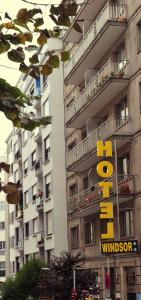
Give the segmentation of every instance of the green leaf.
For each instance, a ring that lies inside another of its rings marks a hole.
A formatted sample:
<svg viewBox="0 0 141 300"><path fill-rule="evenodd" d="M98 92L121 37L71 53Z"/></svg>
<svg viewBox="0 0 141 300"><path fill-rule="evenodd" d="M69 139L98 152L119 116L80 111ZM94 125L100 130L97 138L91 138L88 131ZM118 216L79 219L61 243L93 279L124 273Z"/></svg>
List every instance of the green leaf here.
<svg viewBox="0 0 141 300"><path fill-rule="evenodd" d="M63 51L65 52L61 52L61 61L65 62L69 60L70 59L70 55L68 51Z"/></svg>
<svg viewBox="0 0 141 300"><path fill-rule="evenodd" d="M42 72L40 73L47 76L51 74L53 70L51 66L46 64L44 65L43 65L40 72Z"/></svg>
<svg viewBox="0 0 141 300"><path fill-rule="evenodd" d="M21 20L15 19L13 22L17 25L22 27L29 31L30 30L26 23L25 23Z"/></svg>
<svg viewBox="0 0 141 300"><path fill-rule="evenodd" d="M50 12L51 15L54 15L59 16L61 14L62 10L62 6L60 5L56 7L57 6L51 5Z"/></svg>
<svg viewBox="0 0 141 300"><path fill-rule="evenodd" d="M32 69L29 74L30 76L36 79L39 79L39 74L35 71L37 70Z"/></svg>
<svg viewBox="0 0 141 300"><path fill-rule="evenodd" d="M45 45L47 42L47 38L45 33L41 32L40 35L37 40L37 43L41 46Z"/></svg>
<svg viewBox="0 0 141 300"><path fill-rule="evenodd" d="M30 18L33 18L36 14L40 13L41 15L42 13L41 9L35 8L30 10L29 9L29 13L28 11Z"/></svg>
<svg viewBox="0 0 141 300"><path fill-rule="evenodd" d="M29 74L30 70L31 69L27 66L26 65L23 61L20 65L19 69L22 73L27 74Z"/></svg>
<svg viewBox="0 0 141 300"><path fill-rule="evenodd" d="M57 28L53 28L53 32L52 30L48 31L50 32L50 36L54 38L58 38L60 36L61 30L59 27L55 27Z"/></svg>
<svg viewBox="0 0 141 300"><path fill-rule="evenodd" d="M27 52L37 51L39 47L35 45L30 45L26 47L25 46L25 50L29 51Z"/></svg>
<svg viewBox="0 0 141 300"><path fill-rule="evenodd" d="M35 27L36 28L44 24L44 22L43 18L37 18L35 21L34 25Z"/></svg>
<svg viewBox="0 0 141 300"><path fill-rule="evenodd" d="M10 45L8 41L7 43L6 39L5 41L1 41L0 44L0 54L1 54L8 51L10 49Z"/></svg>
<svg viewBox="0 0 141 300"><path fill-rule="evenodd" d="M30 15L28 10L25 8L23 8L19 10L17 16L17 20L21 21L21 22L26 24L29 20L30 19Z"/></svg>
<svg viewBox="0 0 141 300"><path fill-rule="evenodd" d="M60 63L59 61L59 57L57 55L53 55L49 58L48 63L54 68L58 68Z"/></svg>
<svg viewBox="0 0 141 300"><path fill-rule="evenodd" d="M49 15L53 22L57 25L58 25L58 22L56 18L55 18L53 14L51 14Z"/></svg>
<svg viewBox="0 0 141 300"><path fill-rule="evenodd" d="M50 34L48 30L47 29L44 29L40 31L45 34L47 38L50 38Z"/></svg>
<svg viewBox="0 0 141 300"><path fill-rule="evenodd" d="M35 54L33 56L29 58L29 60L31 64L35 64L39 62L38 56L39 55Z"/></svg>
<svg viewBox="0 0 141 300"><path fill-rule="evenodd" d="M58 23L61 27L62 26L70 27L71 24L70 19L69 17L63 14L59 16L58 19Z"/></svg>
<svg viewBox="0 0 141 300"><path fill-rule="evenodd" d="M31 42L32 42L33 38L33 35L29 32L25 33L24 34L26 41Z"/></svg>
<svg viewBox="0 0 141 300"><path fill-rule="evenodd" d="M6 18L10 20L12 20L8 13L6 11L5 15L5 19Z"/></svg>
<svg viewBox="0 0 141 300"><path fill-rule="evenodd" d="M78 6L77 3L73 2L74 3L69 4L65 10L65 14L68 16L76 16Z"/></svg>
<svg viewBox="0 0 141 300"><path fill-rule="evenodd" d="M13 61L19 63L19 62L23 62L25 58L25 55L22 48L20 47L18 47L15 51L14 49L8 52L8 58Z"/></svg>
<svg viewBox="0 0 141 300"><path fill-rule="evenodd" d="M82 33L82 30L79 24L77 23L79 22L75 22L73 25L73 27L77 32Z"/></svg>

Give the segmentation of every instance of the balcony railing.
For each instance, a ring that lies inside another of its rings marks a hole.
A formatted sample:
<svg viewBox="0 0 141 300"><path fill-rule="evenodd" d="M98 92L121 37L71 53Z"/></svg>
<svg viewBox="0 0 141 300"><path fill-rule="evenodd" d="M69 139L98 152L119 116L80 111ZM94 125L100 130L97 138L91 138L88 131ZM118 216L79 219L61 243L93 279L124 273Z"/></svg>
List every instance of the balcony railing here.
<svg viewBox="0 0 141 300"><path fill-rule="evenodd" d="M102 88L109 79L115 78L120 79L124 77L125 78L127 77L128 73L127 69L128 63L126 59L122 60L114 60L110 58L107 62L102 68L93 78L82 91L69 106L66 111L65 117L66 121L66 123L72 119L90 100L92 96L96 95Z"/></svg>
<svg viewBox="0 0 141 300"><path fill-rule="evenodd" d="M37 245L38 247L43 245L44 243L44 231L40 231L42 232L38 232L37 235Z"/></svg>
<svg viewBox="0 0 141 300"><path fill-rule="evenodd" d="M72 165L88 154L96 149L97 141L100 139L104 141L105 140L109 137L113 135L114 133L118 132L122 134L130 132L130 131L132 124L132 119L129 117L124 118L120 119L116 119L112 116L95 130L91 133L81 142L75 147L70 151L67 154L66 160L67 166L68 167Z"/></svg>
<svg viewBox="0 0 141 300"><path fill-rule="evenodd" d="M93 204L95 204L102 200L102 190L97 183L86 190L84 190L75 196L68 199L67 204L68 213L72 213L76 211L87 207ZM126 175L122 174L124 175L118 175L118 186L119 200L121 196L122 197L126 197L126 195L128 199L129 196L134 194L134 176L132 175ZM113 182L113 187L110 191L110 195L116 195L117 192L116 191L115 176L112 176L114 177L108 179L108 180Z"/></svg>
<svg viewBox="0 0 141 300"><path fill-rule="evenodd" d="M19 251L23 250L23 240L18 240L16 247L16 249L20 250Z"/></svg>
<svg viewBox="0 0 141 300"><path fill-rule="evenodd" d="M39 197L37 197L36 200L36 209L38 210L42 210L43 208L43 198Z"/></svg>
<svg viewBox="0 0 141 300"><path fill-rule="evenodd" d="M89 30L86 34L83 39L78 46L78 47L75 51L75 52L70 59L66 64L64 69L64 73L65 79L71 71L78 62L82 57L92 43L96 38L100 32L102 28L103 28L107 21L112 20L110 21L125 22L126 20L126 5L121 5L114 3L115 4L107 3L98 16L92 25Z"/></svg>

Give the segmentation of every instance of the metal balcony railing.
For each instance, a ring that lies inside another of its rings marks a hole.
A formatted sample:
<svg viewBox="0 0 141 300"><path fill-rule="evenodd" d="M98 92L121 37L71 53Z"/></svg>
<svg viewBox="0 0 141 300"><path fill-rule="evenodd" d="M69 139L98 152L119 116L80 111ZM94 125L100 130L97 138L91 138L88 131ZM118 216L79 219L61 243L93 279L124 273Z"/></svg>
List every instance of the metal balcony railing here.
<svg viewBox="0 0 141 300"><path fill-rule="evenodd" d="M96 38L108 20L120 22L125 22L126 20L126 5L120 5L116 3L107 3L98 16L78 46L78 47L72 55L70 59L66 64L64 69L64 73L65 79L71 71L78 62L80 60L91 44Z"/></svg>
<svg viewBox="0 0 141 300"><path fill-rule="evenodd" d="M92 204L95 204L102 200L102 191L101 187L99 187L98 183L85 190L84 190L78 194L68 199L67 203L67 207L68 213L72 213L78 210L86 207ZM121 196L125 196L129 197L130 195L134 194L134 176L129 174L125 175L126 174L119 174L118 177L118 189L119 197ZM116 189L115 176L113 176L107 180L113 182L113 187L110 191L111 196L112 194L116 194Z"/></svg>
<svg viewBox="0 0 141 300"><path fill-rule="evenodd" d="M132 121L131 117L121 118L116 119L112 116L95 130L91 133L81 142L75 147L70 151L67 154L66 159L67 167L68 167L74 164L86 155L88 154L96 149L97 142L99 139L104 141L118 131L118 132L122 134L127 133L131 130L132 125Z"/></svg>
<svg viewBox="0 0 141 300"><path fill-rule="evenodd" d="M125 79L128 75L128 69L127 71L128 62L126 59L122 60L114 60L110 58L102 68L92 79L82 91L74 100L73 103L72 101L66 110L65 117L66 124L69 121L88 103L92 96L96 95L102 88L107 81L111 78L120 78L125 77Z"/></svg>

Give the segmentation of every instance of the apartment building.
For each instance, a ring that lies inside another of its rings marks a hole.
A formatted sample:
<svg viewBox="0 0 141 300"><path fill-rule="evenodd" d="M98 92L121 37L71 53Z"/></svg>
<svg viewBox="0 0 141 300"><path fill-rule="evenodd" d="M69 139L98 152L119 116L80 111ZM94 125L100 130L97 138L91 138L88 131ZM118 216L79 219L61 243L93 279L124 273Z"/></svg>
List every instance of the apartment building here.
<svg viewBox="0 0 141 300"><path fill-rule="evenodd" d="M5 251L6 246L5 239L5 194L2 192L1 191L0 198L0 287L5 280L5 276L6 262L6 258L5 254L6 250Z"/></svg>
<svg viewBox="0 0 141 300"><path fill-rule="evenodd" d="M8 162L11 167L11 171L8 180L17 183L21 197L20 203L16 206L7 204L7 232L8 241L7 252L7 275L17 272L30 257L42 257L49 261L51 255L59 255L62 250L67 250L67 224L66 201L65 163L64 119L63 82L63 67L61 66L54 70L50 76L40 76L40 80L35 80L30 77L22 75L18 82L17 86L26 94L41 96L41 101L36 101L34 105L34 114L38 117L52 115L52 124L38 128L31 132L25 130L13 128L12 132L7 139L7 150ZM62 49L62 43L61 39L49 39L48 48L44 47L41 51L41 62L45 63L46 59L43 54L48 49ZM30 113L31 108L27 111Z"/></svg>
<svg viewBox="0 0 141 300"><path fill-rule="evenodd" d="M97 276L97 283L100 288L100 299L122 299L126 300L141 299L141 257L140 253L141 231L141 191L140 187L141 177L141 166L140 162L141 154L141 50L141 4L139 0L99 0L81 2L78 13L73 22L78 21L83 33L79 33L71 26L63 37L64 47L70 50L70 60L64 65L64 79L66 142L67 192L67 204L69 248L74 254L80 252L85 255L84 267L95 269ZM114 205L114 218L115 240L126 241L138 241L138 250L134 253L117 253L106 255L102 254L100 249L101 239L101 234L106 232L106 223L100 219L100 203L102 199L98 183L102 180L97 174L97 163L103 158L97 157L96 149L98 140L111 140L113 145L113 156L111 160L114 166L114 174L112 178L113 188L110 193L110 199ZM106 283L107 271L109 275L110 285Z"/></svg>

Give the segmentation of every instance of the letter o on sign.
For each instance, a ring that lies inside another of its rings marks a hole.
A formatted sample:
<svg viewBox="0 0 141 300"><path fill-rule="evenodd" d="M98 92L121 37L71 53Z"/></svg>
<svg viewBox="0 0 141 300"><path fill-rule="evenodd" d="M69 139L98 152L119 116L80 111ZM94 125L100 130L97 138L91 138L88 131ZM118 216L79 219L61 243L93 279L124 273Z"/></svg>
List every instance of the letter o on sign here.
<svg viewBox="0 0 141 300"><path fill-rule="evenodd" d="M107 161L104 161L100 162L97 166L97 172L100 177L107 178L111 177L113 175L113 171L114 172L112 163Z"/></svg>

